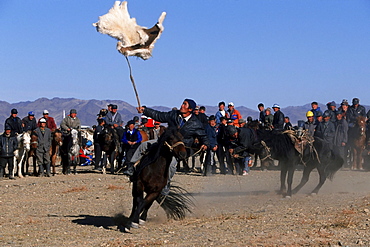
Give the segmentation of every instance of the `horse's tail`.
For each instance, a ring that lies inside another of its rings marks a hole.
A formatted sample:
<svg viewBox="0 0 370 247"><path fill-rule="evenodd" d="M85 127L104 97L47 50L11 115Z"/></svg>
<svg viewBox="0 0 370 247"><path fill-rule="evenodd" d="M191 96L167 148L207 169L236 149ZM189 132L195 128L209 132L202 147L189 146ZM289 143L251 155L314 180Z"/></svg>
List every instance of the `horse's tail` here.
<svg viewBox="0 0 370 247"><path fill-rule="evenodd" d="M195 205L192 199L193 197L183 188L179 186L170 185L172 186L168 195L164 195L160 194L158 198L156 200L164 210L166 213L167 217L173 219L177 220L185 218L186 212L191 213L192 213L192 209Z"/></svg>
<svg viewBox="0 0 370 247"><path fill-rule="evenodd" d="M328 161L328 163L325 169L325 173L327 178L331 180L332 180L336 172L343 166L344 160L341 156L339 150L336 146L334 146L331 154L331 158Z"/></svg>

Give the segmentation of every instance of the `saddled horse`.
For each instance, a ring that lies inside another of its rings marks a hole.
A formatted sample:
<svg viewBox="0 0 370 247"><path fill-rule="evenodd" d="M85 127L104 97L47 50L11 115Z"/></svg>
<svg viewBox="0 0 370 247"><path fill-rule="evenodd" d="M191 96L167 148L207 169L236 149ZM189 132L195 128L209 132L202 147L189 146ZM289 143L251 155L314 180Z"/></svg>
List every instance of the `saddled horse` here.
<svg viewBox="0 0 370 247"><path fill-rule="evenodd" d="M75 129L72 129L69 135L64 135L63 138L63 143L60 149L60 151L62 158L62 170L63 174L67 175L71 173L71 166L73 166L74 171L74 174L77 174L77 165L79 165L79 152L80 148L81 138L79 131Z"/></svg>
<svg viewBox="0 0 370 247"><path fill-rule="evenodd" d="M22 178L24 177L22 173L23 169L22 170L22 165L24 162L27 156L27 154L30 149L30 143L31 141L30 132L24 132L22 133L17 135L18 147L18 148L15 153L14 159L14 163L15 167L14 167L12 176L14 176L15 172L15 168L17 168L17 173L18 177Z"/></svg>
<svg viewBox="0 0 370 247"><path fill-rule="evenodd" d="M165 211L168 218L179 219L185 218L185 212L191 212L190 205L193 205L191 199L183 193L185 191L181 188L172 186L169 194L165 196L161 194L162 189L166 186L169 174L169 166L174 156L177 159L185 159L187 154L184 143L182 141L183 138L177 129L167 129L158 140L158 142L153 144L149 149L148 153L142 158L131 180L133 181L132 193L133 199L133 204L131 213L128 224L125 226L119 226L119 229L126 231L132 227L138 228L140 222L141 224L145 223L147 217L147 213L154 201L157 201ZM173 191L177 188L177 191ZM144 192L146 193L144 198Z"/></svg>
<svg viewBox="0 0 370 247"><path fill-rule="evenodd" d="M334 175L343 165L343 160L340 155L338 150L335 146L333 147L321 138L316 137L309 143L305 146L301 154L297 151L292 140L286 132L271 132L263 138L265 142L262 141L261 161L264 162L264 160L270 157L279 160L279 165L281 165L281 184L280 193L289 198L292 194L296 193L308 182L311 171L316 168L319 174L319 183L311 193L316 195L325 182L327 178L332 179ZM302 178L300 184L292 190L292 182L295 168L297 164L304 164L304 168ZM288 172L288 177L287 181L288 185L288 190L286 190L285 182L287 170Z"/></svg>
<svg viewBox="0 0 370 247"><path fill-rule="evenodd" d="M362 159L362 152L364 151L366 143L366 121L365 117L361 116L358 116L356 120L354 127L349 129L348 134L348 142L351 149L352 157L353 158L352 165L352 170L363 170Z"/></svg>
<svg viewBox="0 0 370 247"><path fill-rule="evenodd" d="M50 157L51 161L52 173L54 176L56 173L56 164L57 158L59 154L59 150L60 148L63 144L63 139L62 132L58 129L57 129L53 132L52 133L52 141L50 149Z"/></svg>

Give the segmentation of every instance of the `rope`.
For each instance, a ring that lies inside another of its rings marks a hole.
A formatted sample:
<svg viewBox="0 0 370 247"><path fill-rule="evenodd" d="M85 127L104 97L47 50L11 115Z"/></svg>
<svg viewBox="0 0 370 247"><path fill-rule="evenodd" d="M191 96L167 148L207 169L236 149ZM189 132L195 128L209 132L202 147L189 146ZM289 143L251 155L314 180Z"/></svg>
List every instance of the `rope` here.
<svg viewBox="0 0 370 247"><path fill-rule="evenodd" d="M136 97L139 109L141 106L141 105L138 93L136 87L132 73L132 71L131 66L129 61L128 56L125 56L126 60L127 61L130 73L130 79L132 83L133 87Z"/></svg>

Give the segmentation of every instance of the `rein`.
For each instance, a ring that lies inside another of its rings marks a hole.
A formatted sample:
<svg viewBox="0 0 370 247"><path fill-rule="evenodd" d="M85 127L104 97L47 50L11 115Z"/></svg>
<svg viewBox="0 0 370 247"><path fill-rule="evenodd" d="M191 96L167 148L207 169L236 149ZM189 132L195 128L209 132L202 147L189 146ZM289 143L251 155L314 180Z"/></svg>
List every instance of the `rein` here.
<svg viewBox="0 0 370 247"><path fill-rule="evenodd" d="M271 151L269 147L267 145L262 139L261 142L261 143L267 152L268 154L263 158L260 157L260 160L263 161L269 158L272 159L271 156Z"/></svg>
<svg viewBox="0 0 370 247"><path fill-rule="evenodd" d="M171 146L167 141L164 143L168 148L169 146L170 151L172 152L174 148L180 145L184 145L185 146L184 142L181 141L177 142Z"/></svg>

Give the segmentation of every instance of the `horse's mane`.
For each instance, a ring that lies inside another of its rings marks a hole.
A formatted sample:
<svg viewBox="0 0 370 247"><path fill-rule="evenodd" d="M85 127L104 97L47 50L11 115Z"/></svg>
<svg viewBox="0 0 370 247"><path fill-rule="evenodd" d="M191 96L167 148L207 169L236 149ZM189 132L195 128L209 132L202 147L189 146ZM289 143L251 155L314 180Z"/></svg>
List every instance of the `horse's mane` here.
<svg viewBox="0 0 370 247"><path fill-rule="evenodd" d="M169 128L167 129L166 129L160 137L159 136L158 142L154 143L149 147L148 152L141 160L140 165L142 168L154 162L160 157L160 153L166 142L170 136L177 132L177 129L175 128Z"/></svg>

